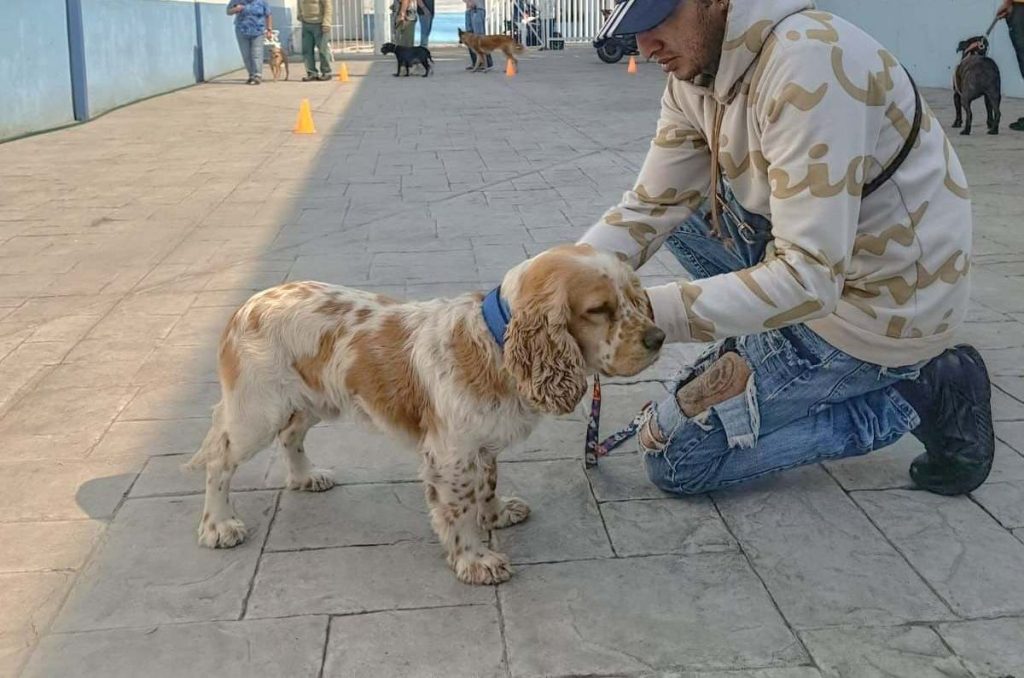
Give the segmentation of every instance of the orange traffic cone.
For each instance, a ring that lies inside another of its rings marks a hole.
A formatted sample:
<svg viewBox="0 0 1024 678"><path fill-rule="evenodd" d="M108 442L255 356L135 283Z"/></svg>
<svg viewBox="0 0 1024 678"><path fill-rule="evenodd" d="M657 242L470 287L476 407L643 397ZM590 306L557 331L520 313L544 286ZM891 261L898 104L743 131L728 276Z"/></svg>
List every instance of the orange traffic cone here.
<svg viewBox="0 0 1024 678"><path fill-rule="evenodd" d="M637 65L634 56L631 55L628 62L627 73L632 74L637 74Z"/></svg>
<svg viewBox="0 0 1024 678"><path fill-rule="evenodd" d="M506 71L505 73L507 77L514 77L516 74L516 68L515 63L510 58L506 62Z"/></svg>
<svg viewBox="0 0 1024 678"><path fill-rule="evenodd" d="M338 80L344 83L349 81L349 75L346 62L341 62L338 75Z"/></svg>
<svg viewBox="0 0 1024 678"><path fill-rule="evenodd" d="M315 134L316 130L312 118L309 100L304 98L301 102L299 111L295 127L293 131L298 134Z"/></svg>

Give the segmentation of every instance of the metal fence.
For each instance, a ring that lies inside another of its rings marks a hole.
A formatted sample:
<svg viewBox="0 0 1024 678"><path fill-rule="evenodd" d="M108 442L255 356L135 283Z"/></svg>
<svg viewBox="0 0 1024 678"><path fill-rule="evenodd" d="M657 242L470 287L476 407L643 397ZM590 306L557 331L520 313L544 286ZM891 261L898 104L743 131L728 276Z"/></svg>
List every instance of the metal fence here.
<svg viewBox="0 0 1024 678"><path fill-rule="evenodd" d="M589 43L600 27L602 21L601 8L612 8L615 0L488 0L486 29L489 34L512 34L529 48L557 48L566 43ZM332 43L335 51L370 51L377 45L387 42L391 36L391 0L334 0L334 24L332 32ZM299 44L297 32L293 44Z"/></svg>

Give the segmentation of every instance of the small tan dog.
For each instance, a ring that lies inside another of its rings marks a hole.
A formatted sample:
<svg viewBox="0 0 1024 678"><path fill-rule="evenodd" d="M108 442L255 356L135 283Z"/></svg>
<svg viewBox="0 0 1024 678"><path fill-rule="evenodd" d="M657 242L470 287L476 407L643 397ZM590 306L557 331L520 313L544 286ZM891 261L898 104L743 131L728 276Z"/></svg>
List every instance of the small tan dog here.
<svg viewBox="0 0 1024 678"><path fill-rule="evenodd" d="M469 584L494 584L510 578L509 558L486 545L485 533L526 520L530 509L520 498L497 496L498 452L529 435L542 415L570 413L584 396L588 375L633 376L655 362L666 335L652 323L647 296L632 269L613 255L582 245L556 247L513 268L492 295L467 294L453 299L401 303L372 293L315 282L293 282L258 293L233 314L222 336L219 352L220 402L214 407L212 427L188 468L206 468L206 499L198 530L199 544L213 548L233 547L245 539L246 529L229 502L230 481L238 466L277 439L285 454L290 489L320 492L335 485L332 473L313 467L304 450L306 432L319 421L349 414L390 433L420 453L422 480L434 530L458 579ZM483 312L486 303L504 304L505 329L492 329Z"/></svg>
<svg viewBox="0 0 1024 678"><path fill-rule="evenodd" d="M477 57L475 71L484 71L486 56L497 50L502 51L508 59L512 61L518 72L518 61L515 57L514 53L522 53L525 49L523 45L507 35L480 35L458 29L459 43L465 45L470 49L474 51Z"/></svg>
<svg viewBox="0 0 1024 678"><path fill-rule="evenodd" d="M283 50L280 46L270 46L269 64L275 82L279 80L282 70L284 71L284 80L288 80L290 76L289 65Z"/></svg>

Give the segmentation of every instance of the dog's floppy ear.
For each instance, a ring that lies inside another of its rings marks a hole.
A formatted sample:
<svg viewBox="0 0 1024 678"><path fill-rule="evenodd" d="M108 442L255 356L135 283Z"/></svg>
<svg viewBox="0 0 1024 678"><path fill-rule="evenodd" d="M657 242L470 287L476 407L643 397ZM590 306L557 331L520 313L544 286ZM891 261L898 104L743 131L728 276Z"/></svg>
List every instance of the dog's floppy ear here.
<svg viewBox="0 0 1024 678"><path fill-rule="evenodd" d="M542 289L521 293L506 334L504 361L506 367L515 379L519 394L540 410L548 413L566 414L572 411L581 400L586 390L586 376L583 357L577 342L568 329L569 306L564 289L552 289L555 285L544 285Z"/></svg>
<svg viewBox="0 0 1024 678"><path fill-rule="evenodd" d="M964 40L959 43L956 51L959 52L963 52L967 47L970 43L970 41L968 40Z"/></svg>

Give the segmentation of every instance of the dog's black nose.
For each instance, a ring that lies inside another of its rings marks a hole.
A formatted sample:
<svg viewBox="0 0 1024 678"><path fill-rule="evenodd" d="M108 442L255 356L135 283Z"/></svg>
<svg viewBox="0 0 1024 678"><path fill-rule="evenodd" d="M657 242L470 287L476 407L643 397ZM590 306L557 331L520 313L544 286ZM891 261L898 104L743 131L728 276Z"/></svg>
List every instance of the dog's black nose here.
<svg viewBox="0 0 1024 678"><path fill-rule="evenodd" d="M653 326L645 330L642 341L644 347L652 351L655 351L661 348L665 340L666 336L664 332L659 327Z"/></svg>

